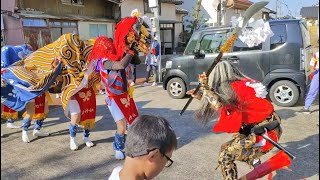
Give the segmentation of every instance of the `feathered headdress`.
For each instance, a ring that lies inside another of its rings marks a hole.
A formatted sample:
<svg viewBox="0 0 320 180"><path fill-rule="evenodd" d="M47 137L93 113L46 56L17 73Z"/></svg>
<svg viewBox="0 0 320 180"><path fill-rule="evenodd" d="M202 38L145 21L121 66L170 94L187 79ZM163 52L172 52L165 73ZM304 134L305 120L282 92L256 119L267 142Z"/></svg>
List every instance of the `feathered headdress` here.
<svg viewBox="0 0 320 180"><path fill-rule="evenodd" d="M92 50L89 56L88 61L90 64L90 61L94 60L98 60L102 58L106 58L106 59L114 61L118 61L119 60L116 54L116 51L112 41L108 37L104 36L101 36L97 38L95 42Z"/></svg>
<svg viewBox="0 0 320 180"><path fill-rule="evenodd" d="M117 56L120 60L122 58L126 49L126 37L130 31L137 33L133 30L133 26L137 23L137 17L125 17L127 18L123 18L116 26L114 36L114 44L116 51Z"/></svg>

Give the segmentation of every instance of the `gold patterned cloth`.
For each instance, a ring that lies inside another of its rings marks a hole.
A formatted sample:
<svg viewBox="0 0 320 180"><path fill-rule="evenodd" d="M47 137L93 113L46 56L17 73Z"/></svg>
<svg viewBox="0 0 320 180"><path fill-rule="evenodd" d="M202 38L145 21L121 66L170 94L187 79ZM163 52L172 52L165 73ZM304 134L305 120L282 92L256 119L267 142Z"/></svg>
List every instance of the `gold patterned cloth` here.
<svg viewBox="0 0 320 180"><path fill-rule="evenodd" d="M20 100L22 105L19 105L19 108L12 108L18 111L26 106L23 103L31 100L48 90L52 93L61 93L61 100L63 108L66 110L67 105L72 96L78 92L83 88L90 88L95 86L100 83L100 75L95 70L96 62L88 63L87 59L92 49L95 40L93 39L83 41L79 39L79 36L75 34L65 34L52 43L41 48L31 54L8 68L3 74L9 78L6 79L9 84L18 89L15 92L17 96L17 101ZM10 77L14 76L18 80L10 84ZM13 101L9 103L13 107L17 107L12 103L17 103ZM56 61L61 57L61 61ZM18 81L20 83L13 84ZM23 98L27 96L29 98Z"/></svg>

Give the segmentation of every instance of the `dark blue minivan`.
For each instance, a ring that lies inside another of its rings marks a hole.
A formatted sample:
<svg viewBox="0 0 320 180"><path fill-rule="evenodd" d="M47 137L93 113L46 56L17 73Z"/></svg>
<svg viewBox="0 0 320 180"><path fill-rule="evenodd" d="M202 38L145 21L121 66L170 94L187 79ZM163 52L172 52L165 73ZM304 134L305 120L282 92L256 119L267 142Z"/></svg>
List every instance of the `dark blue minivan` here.
<svg viewBox="0 0 320 180"><path fill-rule="evenodd" d="M310 58L310 37L306 23L303 20L291 19L289 20L273 20L269 21L271 29L274 35L261 44L250 48L238 39L235 43L231 52L225 53L222 59L230 61L238 66L244 74L254 79L262 82L269 89L269 97L276 105L286 107L295 105L299 99L304 97L306 86L306 76L305 65ZM220 47L231 33L233 27L220 27L218 28L208 28L199 30L193 34L182 56L177 56L167 60L165 69L163 71L163 87L172 98L182 98L186 95L186 91L198 86L198 75L204 72L206 72L219 52Z"/></svg>

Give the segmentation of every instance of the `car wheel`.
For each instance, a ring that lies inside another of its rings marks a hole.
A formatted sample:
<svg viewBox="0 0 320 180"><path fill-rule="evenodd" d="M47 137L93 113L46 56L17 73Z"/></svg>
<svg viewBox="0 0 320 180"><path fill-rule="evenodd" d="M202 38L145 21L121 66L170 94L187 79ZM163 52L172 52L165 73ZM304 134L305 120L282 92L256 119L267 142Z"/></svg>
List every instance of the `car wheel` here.
<svg viewBox="0 0 320 180"><path fill-rule="evenodd" d="M279 106L284 107L289 107L294 106L297 102L299 98L299 91L297 85L296 85L292 82L287 80L283 80L277 82L271 87L269 96L273 103Z"/></svg>
<svg viewBox="0 0 320 180"><path fill-rule="evenodd" d="M184 81L180 78L174 78L170 80L167 85L167 91L170 96L175 99L183 99L181 98L185 97L186 93L186 87Z"/></svg>

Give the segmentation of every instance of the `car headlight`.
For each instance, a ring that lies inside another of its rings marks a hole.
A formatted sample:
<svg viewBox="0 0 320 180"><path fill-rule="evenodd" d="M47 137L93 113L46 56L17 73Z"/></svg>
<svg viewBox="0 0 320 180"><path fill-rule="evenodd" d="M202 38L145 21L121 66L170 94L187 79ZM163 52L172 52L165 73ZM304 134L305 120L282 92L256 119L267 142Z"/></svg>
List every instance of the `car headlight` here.
<svg viewBox="0 0 320 180"><path fill-rule="evenodd" d="M172 61L167 61L166 64L166 68L172 68Z"/></svg>

